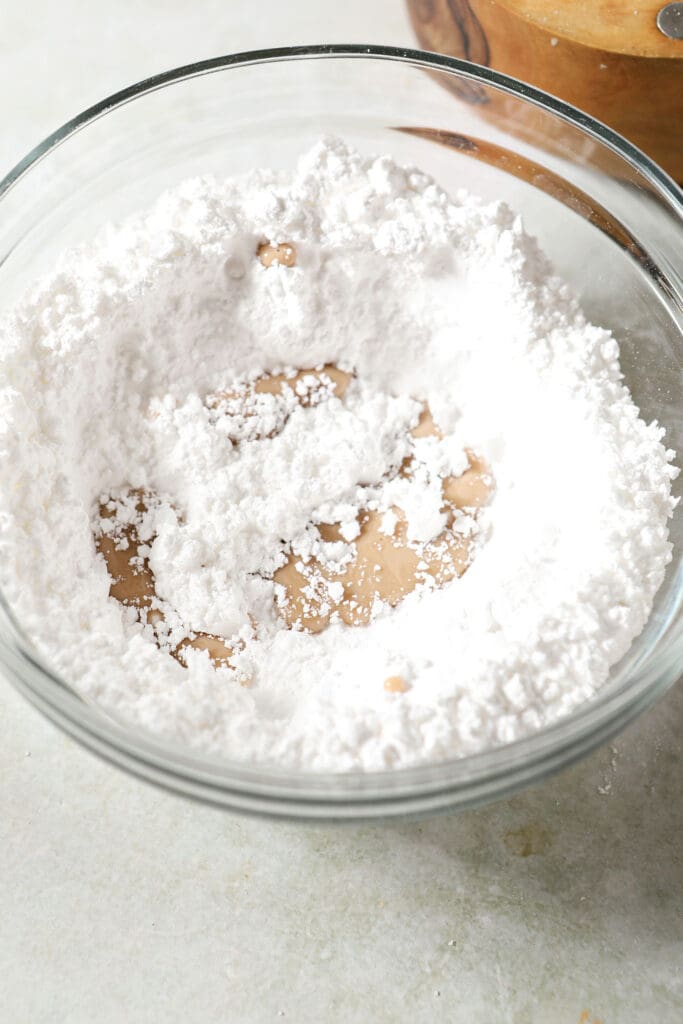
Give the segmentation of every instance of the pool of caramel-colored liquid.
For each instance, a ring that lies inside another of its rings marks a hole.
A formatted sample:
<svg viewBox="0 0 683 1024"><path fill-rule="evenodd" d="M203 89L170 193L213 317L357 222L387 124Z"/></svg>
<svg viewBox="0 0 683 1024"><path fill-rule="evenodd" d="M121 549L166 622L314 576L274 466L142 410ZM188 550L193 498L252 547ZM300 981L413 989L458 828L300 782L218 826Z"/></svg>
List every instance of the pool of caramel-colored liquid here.
<svg viewBox="0 0 683 1024"><path fill-rule="evenodd" d="M458 512L464 510L476 517L477 511L489 498L492 485L487 465L469 452L469 466L462 475L443 479L443 510L447 522L441 534L427 544L417 546L408 542L406 517L400 508L392 507L396 526L390 535L382 530L383 513L361 509L358 521L360 533L351 543L353 557L338 572L314 558L303 564L298 556L287 554L285 563L272 576L278 587L277 611L288 627L318 634L334 619L353 627L368 624L377 600L394 607L421 584L440 588L466 571L471 559L471 539L453 528ZM159 641L163 613L158 609L155 579L147 558L140 555L141 544L135 522L118 527L113 536L102 530L95 537L97 549L103 555L111 580L110 595L124 606L136 608L140 621L151 625ZM293 375L264 375L247 386L250 393L280 394L288 386L303 406L322 399L314 393L317 380L327 396L344 397L352 375L330 364L321 368L302 370ZM230 665L236 646L234 641L208 633L188 631L188 636L170 650L172 656L185 665L187 649L205 650L216 667ZM413 437L441 436L426 406L412 433ZM322 541L341 540L340 523L317 523ZM141 491L134 492L138 514L145 513L154 496ZM102 501L99 511L103 521L115 515L110 502ZM234 395L229 391L207 397L210 406ZM403 476L411 476L411 459L406 459L400 471ZM385 687L391 692L402 692L397 682ZM337 598L331 599L329 584L342 584L331 589Z"/></svg>
<svg viewBox="0 0 683 1024"><path fill-rule="evenodd" d="M457 513L465 509L475 513L489 499L491 481L486 464L469 452L469 468L459 477L446 477L443 482L443 512L447 515L446 524L440 535L426 544L417 546L408 542L406 517L399 507L391 507L397 523L389 536L383 529L384 512L363 509L359 515L360 535L351 543L355 550L354 558L337 573L313 557L304 566L298 556L289 554L284 565L275 572L273 579L284 587L285 597L279 604L280 612L288 626L314 633L324 630L334 616L350 626L366 625L370 620L377 600L394 607L418 586L428 583L439 588L464 573L470 563L472 539L453 529ZM418 424L411 433L414 437L441 436L426 407ZM339 524L318 523L318 529L323 541L338 541L342 539ZM343 595L337 601L330 598L330 583L342 585ZM412 464L407 459L400 472L409 478Z"/></svg>

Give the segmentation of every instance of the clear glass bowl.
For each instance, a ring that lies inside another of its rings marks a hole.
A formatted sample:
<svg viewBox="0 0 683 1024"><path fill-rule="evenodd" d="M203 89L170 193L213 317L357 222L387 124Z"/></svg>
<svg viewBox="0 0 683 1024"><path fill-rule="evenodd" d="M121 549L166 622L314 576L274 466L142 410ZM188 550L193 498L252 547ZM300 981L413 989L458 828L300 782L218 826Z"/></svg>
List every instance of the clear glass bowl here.
<svg viewBox="0 0 683 1024"><path fill-rule="evenodd" d="M74 119L39 145L0 184L0 307L10 305L65 247L91 236L100 224L149 205L164 188L194 174L233 175L256 165L286 167L323 132L341 135L364 152L387 153L430 171L450 191L462 186L518 208L561 273L574 285L590 318L613 328L620 339L625 377L644 416L666 425L668 445L683 452L683 418L681 414L683 290L680 271L683 236L681 193L666 175L633 146L587 116L549 96L486 68L424 52L364 46L319 46L256 52L217 58L165 73L120 92ZM141 777L197 799L231 809L299 819L380 819L450 810L497 798L573 762L613 735L668 688L683 669L682 570L683 509L679 508L671 525L675 554L649 623L598 697L555 725L520 741L475 756L417 768L369 773L307 774L223 761L193 753L137 731L86 702L36 654L3 600L0 612L0 663L9 679L50 718L94 752Z"/></svg>

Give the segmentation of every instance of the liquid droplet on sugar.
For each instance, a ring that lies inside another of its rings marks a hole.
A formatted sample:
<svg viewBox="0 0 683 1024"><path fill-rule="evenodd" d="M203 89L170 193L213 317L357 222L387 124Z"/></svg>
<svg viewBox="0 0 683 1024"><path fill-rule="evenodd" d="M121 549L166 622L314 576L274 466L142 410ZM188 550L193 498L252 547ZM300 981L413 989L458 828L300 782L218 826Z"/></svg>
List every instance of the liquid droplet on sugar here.
<svg viewBox="0 0 683 1024"><path fill-rule="evenodd" d="M257 249L257 256L264 267L268 268L275 264L291 268L296 264L296 259L297 255L295 246L289 242L274 244L270 242L260 243Z"/></svg>

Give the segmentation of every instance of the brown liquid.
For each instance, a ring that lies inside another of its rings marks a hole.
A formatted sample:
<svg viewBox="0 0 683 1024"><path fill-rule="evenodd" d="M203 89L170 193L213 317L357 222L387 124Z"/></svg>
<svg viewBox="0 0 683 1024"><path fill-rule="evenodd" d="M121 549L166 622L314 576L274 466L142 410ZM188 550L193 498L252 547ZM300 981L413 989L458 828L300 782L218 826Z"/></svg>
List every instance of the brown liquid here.
<svg viewBox="0 0 683 1024"><path fill-rule="evenodd" d="M384 680L383 688L386 692L393 693L404 693L408 691L409 687L405 680L400 676L390 676Z"/></svg>
<svg viewBox="0 0 683 1024"><path fill-rule="evenodd" d="M298 404L304 407L309 407L326 400L333 396L342 399L353 376L330 364L326 364L321 369L301 370L291 375L281 374L266 374L252 381L240 385L233 390L223 390L207 396L206 403L210 409L215 409L236 415L243 420L249 420L257 413L257 407L254 403L254 396L260 394L283 395L286 389L291 390L295 396ZM249 439L255 440L274 437L278 430L265 434L256 431ZM232 435L229 431L227 435L238 444L240 435ZM286 415L278 429L282 429L288 417Z"/></svg>
<svg viewBox="0 0 683 1024"><path fill-rule="evenodd" d="M360 534L352 543L355 557L338 573L312 557L304 566L296 555L288 554L286 562L272 577L285 590L276 607L287 626L313 633L321 632L335 615L349 627L368 624L377 599L394 607L420 584L440 587L463 574L470 563L471 541L453 529L457 511L465 509L473 515L489 498L492 485L486 464L469 452L469 467L461 476L444 478L442 492L446 526L436 539L420 546L407 541L407 521L401 509L395 506L396 525L391 537L381 530L383 513L363 509L359 515ZM140 542L136 523L119 526L114 538L102 532L95 537L97 549L103 555L111 578L110 595L124 605L138 609L140 621L151 625L160 644L163 614L157 607L155 580L147 558L139 555ZM352 376L330 364L319 370L303 370L288 378L285 374L265 375L236 392L221 392L206 398L210 407L254 393L281 394L286 386L293 390L301 405L311 405L333 395L343 399ZM169 652L184 666L186 649L206 650L215 666L229 666L237 645L211 633L191 633ZM412 433L413 437L442 436L426 406ZM341 540L340 523L322 523L317 525L323 542ZM137 490L136 508L141 517L146 512L154 497ZM404 692L408 685L399 677L390 677L384 684L388 692ZM297 385L308 377L322 382L319 389L314 384L302 394L297 394ZM327 584L342 584L342 597L332 601ZM115 513L104 503L99 506L102 519L112 518ZM399 472L409 478L413 462L406 458ZM128 545L122 550L116 543L123 540Z"/></svg>
<svg viewBox="0 0 683 1024"><path fill-rule="evenodd" d="M207 406L212 410L223 401L237 401L248 398L253 394L282 394L284 389L289 386L296 395L297 384L311 378L322 384L316 389L313 385L307 393L297 395L300 406L312 406L315 395L319 394L324 384L327 385L329 379L332 383L331 393L338 398L343 398L351 380L351 375L329 363L320 370L300 370L289 377L285 374L266 374L233 391L219 391L207 397Z"/></svg>
<svg viewBox="0 0 683 1024"><path fill-rule="evenodd" d="M468 452L469 467L461 476L444 478L442 511L447 515L447 523L441 534L431 542L418 546L408 542L406 520L401 508L392 507L398 522L391 537L381 530L383 514L372 510L361 511L359 519L360 535L352 542L356 551L354 559L339 572L334 572L313 557L304 566L296 555L290 554L284 566L275 571L273 579L285 588L285 598L279 602L279 611L288 626L316 634L324 629L335 614L349 626L366 625L370 620L374 603L379 600L394 607L420 584L428 583L440 587L463 574L469 565L471 544L470 539L453 530L456 510L476 510L487 501L492 488L486 464ZM414 437L441 436L426 407L419 422L412 432ZM323 541L341 540L340 524L320 524L318 528ZM330 598L327 583L341 583L344 595L337 601ZM406 460L400 471L402 475L411 476L411 460Z"/></svg>
<svg viewBox="0 0 683 1024"><path fill-rule="evenodd" d="M164 620L163 613L157 608L151 607L157 598L154 575L149 565L149 560L139 555L140 543L137 524L131 523L117 530L116 537L101 533L95 536L96 547L103 556L111 579L109 595L125 606L136 608L141 622L151 625L159 642L160 636L158 627ZM190 648L208 651L211 661L218 667L229 665L234 651L221 637L199 631L186 638L168 652L182 664L186 666L185 649ZM142 515L147 511L149 498L143 491L132 492L136 497L136 509ZM100 504L99 513L102 518L112 518L115 513L104 504ZM122 541L127 542L125 549L118 546Z"/></svg>
<svg viewBox="0 0 683 1024"><path fill-rule="evenodd" d="M257 249L257 256L264 267L268 268L276 263L289 268L293 267L296 263L296 251L295 246L291 243L286 242L278 244L269 243L261 243Z"/></svg>
<svg viewBox="0 0 683 1024"><path fill-rule="evenodd" d="M321 369L307 370L300 370L290 377L283 374L267 374L257 379L253 384L253 389L255 393L281 394L284 387L289 387L297 394L296 385L311 378L326 384L328 378L332 385L331 392L336 397L343 398L352 378L351 374L341 370L333 364L326 364ZM315 386L308 393L298 396L300 405L307 407L314 404Z"/></svg>

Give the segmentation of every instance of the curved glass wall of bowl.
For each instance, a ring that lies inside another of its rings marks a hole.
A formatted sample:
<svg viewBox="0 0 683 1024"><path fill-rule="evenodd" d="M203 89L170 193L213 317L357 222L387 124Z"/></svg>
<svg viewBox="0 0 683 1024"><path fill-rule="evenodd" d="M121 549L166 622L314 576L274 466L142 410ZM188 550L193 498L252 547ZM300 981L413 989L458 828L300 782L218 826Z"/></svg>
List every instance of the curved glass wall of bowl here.
<svg viewBox="0 0 683 1024"><path fill-rule="evenodd" d="M680 193L664 174L631 146L580 113L488 69L416 51L344 46L304 48L225 57L171 72L129 89L80 116L36 149L0 185L0 312L10 306L32 280L51 267L62 249L92 237L102 224L146 207L166 188L192 175L232 176L259 165L287 168L320 134L339 134L365 153L390 152L399 160L420 165L451 192L462 187L513 206L578 293L590 318L614 329L620 339L625 377L644 415L666 425L669 445L683 452L683 418L680 401L683 360L683 287L677 266L683 234ZM683 509L678 508L671 528L676 552L649 623L599 698L566 720L522 742L459 761L395 772L314 777L222 762L196 755L136 732L80 701L65 680L56 680L5 613L0 616L0 663L9 677L51 718L101 755L143 777L220 806L287 817L341 819L414 815L478 803L504 794L580 757L620 728L677 678L683 659L682 592Z"/></svg>

